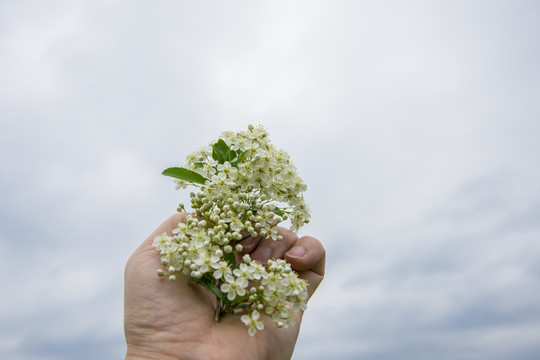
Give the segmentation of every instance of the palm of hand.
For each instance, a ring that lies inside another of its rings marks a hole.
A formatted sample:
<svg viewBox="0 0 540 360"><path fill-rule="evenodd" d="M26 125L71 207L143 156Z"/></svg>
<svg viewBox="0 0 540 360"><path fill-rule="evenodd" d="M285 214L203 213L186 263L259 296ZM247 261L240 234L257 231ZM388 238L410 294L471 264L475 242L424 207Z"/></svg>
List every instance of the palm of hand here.
<svg viewBox="0 0 540 360"><path fill-rule="evenodd" d="M298 331L298 321L288 329L278 329L270 322L266 323L265 330L252 337L248 335L246 326L241 322L239 315L224 317L220 323L213 322L215 307L213 296L200 286L191 285L179 278L174 282L170 282L166 279L156 279L155 269L159 267L159 257L156 261L155 249L141 249L131 258L126 275L126 282L134 285L126 288L126 302L134 300L126 309L125 319L126 338L129 345L140 346L140 350L152 352L160 358L167 356L173 358L214 359L265 359L290 358ZM136 282L131 281L131 277L137 278Z"/></svg>

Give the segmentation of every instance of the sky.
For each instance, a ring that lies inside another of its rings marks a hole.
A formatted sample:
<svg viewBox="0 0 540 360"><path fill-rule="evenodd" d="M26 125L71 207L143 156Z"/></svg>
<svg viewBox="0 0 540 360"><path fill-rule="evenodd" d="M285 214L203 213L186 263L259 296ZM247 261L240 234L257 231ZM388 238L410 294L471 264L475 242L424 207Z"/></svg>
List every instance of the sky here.
<svg viewBox="0 0 540 360"><path fill-rule="evenodd" d="M170 1L45 1L0 1L0 358L13 360L122 359L125 349L123 334L123 269L132 251L188 197L159 173L168 166L181 166L187 154L219 137L223 130L245 130L248 124L264 124L274 144L288 152L309 188L305 196L312 210L312 222L300 232L320 239L327 251L327 276L309 303L293 360L354 359L530 360L540 358L540 140L540 7L536 1Z"/></svg>

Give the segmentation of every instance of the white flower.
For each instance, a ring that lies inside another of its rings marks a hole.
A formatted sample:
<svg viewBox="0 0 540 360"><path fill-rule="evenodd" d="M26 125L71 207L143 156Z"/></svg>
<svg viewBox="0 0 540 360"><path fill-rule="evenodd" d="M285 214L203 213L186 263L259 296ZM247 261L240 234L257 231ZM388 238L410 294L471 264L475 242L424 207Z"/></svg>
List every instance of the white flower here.
<svg viewBox="0 0 540 360"><path fill-rule="evenodd" d="M216 172L216 167L218 164L218 162L212 159L209 159L204 162L203 163L202 172L204 176L209 177L212 175L214 175Z"/></svg>
<svg viewBox="0 0 540 360"><path fill-rule="evenodd" d="M232 217L230 220L230 224L229 226L232 231L239 232L243 231L245 227L243 222L237 217Z"/></svg>
<svg viewBox="0 0 540 360"><path fill-rule="evenodd" d="M246 288L248 285L248 281L245 277L235 279L232 275L225 275L224 277L227 283L222 284L220 289L223 293L227 293L227 300L232 301L238 296L244 296L246 293Z"/></svg>
<svg viewBox="0 0 540 360"><path fill-rule="evenodd" d="M153 241L153 246L159 251L168 249L170 246L171 241L171 237L164 233L164 234L156 236Z"/></svg>
<svg viewBox="0 0 540 360"><path fill-rule="evenodd" d="M231 187L235 185L235 183L223 173L217 173L219 174L211 176L211 181L210 186L216 187L215 188L219 191L227 191L226 189L227 187Z"/></svg>
<svg viewBox="0 0 540 360"><path fill-rule="evenodd" d="M227 176L232 173L236 173L237 171L237 169L236 168L231 166L231 164L227 161L222 164L217 165L217 169L220 173L225 175L226 176Z"/></svg>
<svg viewBox="0 0 540 360"><path fill-rule="evenodd" d="M210 268L214 268L218 263L220 259L218 256L212 255L207 251L200 253L198 258L193 262L197 265L198 265L198 269L197 270L204 274L205 273L211 270L210 269Z"/></svg>
<svg viewBox="0 0 540 360"><path fill-rule="evenodd" d="M251 275L252 279L259 280L268 277L268 272L267 274L266 270L262 264L256 261L249 262L252 269L251 271Z"/></svg>
<svg viewBox="0 0 540 360"><path fill-rule="evenodd" d="M250 275L252 274L253 268L244 263L241 263L238 268L233 270L233 274L238 278L242 278L249 279L253 276Z"/></svg>
<svg viewBox="0 0 540 360"><path fill-rule="evenodd" d="M175 189L177 190L181 188L184 189L188 186L187 185L186 181L179 179L175 179L174 181L176 185L175 184Z"/></svg>
<svg viewBox="0 0 540 360"><path fill-rule="evenodd" d="M259 312L257 310L253 310L249 315L247 314L241 316L241 320L244 324L248 326L248 332L250 336L254 336L256 334L257 330L263 330L264 326L263 322L259 321L258 320L260 316Z"/></svg>
<svg viewBox="0 0 540 360"><path fill-rule="evenodd" d="M269 273L265 278L264 277L261 283L265 286L268 291L280 290L282 288L281 279L281 274L275 272L271 272L273 273Z"/></svg>
<svg viewBox="0 0 540 360"><path fill-rule="evenodd" d="M226 275L229 275L233 272L226 261L221 261L218 263L211 266L215 270L213 276L217 281Z"/></svg>

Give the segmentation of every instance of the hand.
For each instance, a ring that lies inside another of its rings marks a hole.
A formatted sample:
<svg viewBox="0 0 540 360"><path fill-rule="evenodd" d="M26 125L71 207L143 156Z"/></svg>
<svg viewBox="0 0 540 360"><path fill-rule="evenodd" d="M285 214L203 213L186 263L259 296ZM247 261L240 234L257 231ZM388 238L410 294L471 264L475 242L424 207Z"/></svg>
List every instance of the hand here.
<svg viewBox="0 0 540 360"><path fill-rule="evenodd" d="M152 245L153 239L164 232L171 234L173 229L181 222L185 220L186 213L176 213L157 228L135 251L127 262L125 273L125 310L124 323L127 346L126 359L182 359L205 360L218 359L222 360L261 359L290 359L298 336L302 316L302 312L295 313L289 328L277 328L271 320L263 315L265 328L254 336L249 336L246 325L240 321L240 315L225 315L219 323L214 322L215 304L215 296L199 285L188 284L188 276L178 276L175 282L157 277L156 270L162 267L159 254ZM289 262L300 277L308 281L308 292L310 297L323 279L325 264L325 250L317 239L307 236L299 238L292 232L283 228L279 228L279 234L283 236L283 240L278 242L268 239L247 238L241 242L244 247L243 253L250 253L251 257L264 263L270 258L282 258Z"/></svg>

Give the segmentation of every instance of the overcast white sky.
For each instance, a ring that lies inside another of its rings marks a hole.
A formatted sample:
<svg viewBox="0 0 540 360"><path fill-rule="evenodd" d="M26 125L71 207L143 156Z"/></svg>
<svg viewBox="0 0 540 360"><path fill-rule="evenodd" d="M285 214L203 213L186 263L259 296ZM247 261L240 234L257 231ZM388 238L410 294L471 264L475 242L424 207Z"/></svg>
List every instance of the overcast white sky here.
<svg viewBox="0 0 540 360"><path fill-rule="evenodd" d="M184 198L160 172L167 166L182 164L186 154L218 137L223 130L243 130L249 123L266 125L275 144L289 152L309 188L306 196L312 208L313 221L302 233L319 237L328 250L327 278L309 305L294 360L353 359L428 359L540 359L540 131L540 5L534 1L72 1L0 1L0 358L15 360L120 359L125 351L122 326L123 266L133 250Z"/></svg>

